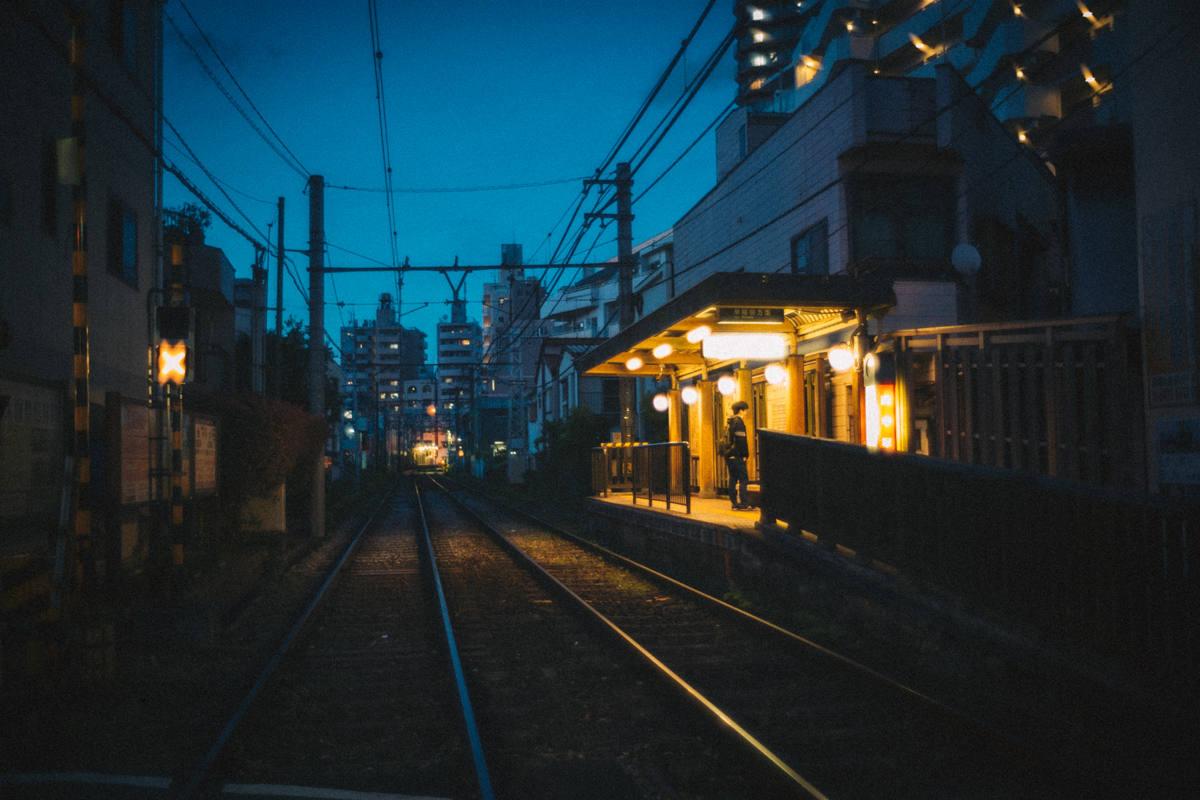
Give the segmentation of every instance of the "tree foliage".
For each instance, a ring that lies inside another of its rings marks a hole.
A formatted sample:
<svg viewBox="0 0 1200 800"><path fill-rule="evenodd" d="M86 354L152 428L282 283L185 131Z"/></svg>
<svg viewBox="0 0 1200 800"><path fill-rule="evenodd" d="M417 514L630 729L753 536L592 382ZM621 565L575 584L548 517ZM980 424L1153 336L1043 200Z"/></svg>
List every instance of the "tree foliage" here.
<svg viewBox="0 0 1200 800"><path fill-rule="evenodd" d="M206 230L211 226L211 213L205 208L194 203L186 203L177 207L164 209L164 239L170 242L192 245L199 245L204 243Z"/></svg>
<svg viewBox="0 0 1200 800"><path fill-rule="evenodd" d="M546 458L531 477L531 488L545 499L555 503L577 500L589 494L591 485L591 453L593 448L599 445L609 430L608 422L586 406L574 407L565 419L547 422L539 441L544 447Z"/></svg>
<svg viewBox="0 0 1200 800"><path fill-rule="evenodd" d="M294 404L273 398L250 395L196 395L190 404L195 411L214 414L219 419L219 487L223 507L239 508L249 497L267 497L283 482L299 470L310 470L324 444L326 427L323 421L309 414Z"/></svg>
<svg viewBox="0 0 1200 800"><path fill-rule="evenodd" d="M308 329L302 322L294 317L289 317L284 323L282 337L276 335L274 330L268 330L265 339L265 395L276 396L276 383L280 386L279 394L280 398L301 408L309 407L309 368ZM250 338L243 335L236 342L235 365L235 385L239 391L248 392L252 386L252 351ZM325 393L327 416L336 419L341 409L341 396L335 379L327 377ZM282 348L282 368L277 379L276 353Z"/></svg>

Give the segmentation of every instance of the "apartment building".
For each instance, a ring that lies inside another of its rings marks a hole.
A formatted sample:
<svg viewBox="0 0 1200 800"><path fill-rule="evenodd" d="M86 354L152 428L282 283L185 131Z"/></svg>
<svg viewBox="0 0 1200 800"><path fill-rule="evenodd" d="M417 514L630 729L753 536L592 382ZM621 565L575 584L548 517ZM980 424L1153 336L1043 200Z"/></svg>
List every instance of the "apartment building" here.
<svg viewBox="0 0 1200 800"><path fill-rule="evenodd" d="M806 0L802 2L736 2L737 109L723 124L718 137L718 191L738 166L752 162L755 151L769 142L778 152L781 133L796 166L792 201L754 216L760 225L802 200L804 206L778 223L792 232L783 238L827 239L828 267L817 251L818 268L833 272L862 268L865 259L909 259L905 220L885 219L863 207L923 200L925 189L879 186L879 173L906 170L949 182L950 243L973 243L984 257L978 278L954 311L958 321L991 321L1066 314L1135 313L1138 299L1130 93L1113 90L1135 60L1124 0ZM1031 188L1025 175L1008 180L1020 160L1040 160L1043 184L1054 191L1057 208L1047 208L1037 220L1028 204L1014 216L995 209L1023 201ZM993 133L981 139L951 120L969 105L981 128L996 128L1026 151L1020 158ZM735 228L724 243L746 236L763 242L740 209L729 211ZM855 85L830 92L848 69L862 76ZM942 248L925 236L922 258L943 258ZM971 173L970 160L998 153L1002 159ZM772 271L797 258L780 250L770 254ZM960 79L942 78L947 98L931 87L940 68ZM712 271L694 263L711 253L689 254L694 272ZM928 209L919 216L941 216L943 228L947 212ZM897 314L915 305L901 296ZM731 183L742 184L748 171L743 167ZM936 151L918 154L924 143L934 143ZM850 135L855 149L838 144ZM963 170L949 164L962 158Z"/></svg>
<svg viewBox="0 0 1200 800"><path fill-rule="evenodd" d="M65 4L17 0L1 5L0 106L0 329L0 556L43 552L63 499L64 456L72 450L75 395L75 281L73 274L76 208L85 208L88 389L91 447L105 446L104 405L110 396L141 403L142 442L145 446L150 334L147 299L156 285L156 198L154 142L158 56L156 49L157 4L149 0L81 4L85 42L82 117L73 125L73 71L70 59L73 31ZM101 463L92 466L93 527L99 561L117 562L124 556L118 538L100 539L111 518L105 516ZM150 477L145 473L130 490L137 501L149 498Z"/></svg>
<svg viewBox="0 0 1200 800"><path fill-rule="evenodd" d="M426 360L426 336L424 332L401 325L390 293L382 293L373 319L355 323L340 330L343 376L341 380L344 413L349 413L354 433L343 438L342 449L344 455L352 451L358 459L364 451L377 455L381 466L396 455L395 444L389 445L387 431L397 431L405 404L403 382L420 379Z"/></svg>

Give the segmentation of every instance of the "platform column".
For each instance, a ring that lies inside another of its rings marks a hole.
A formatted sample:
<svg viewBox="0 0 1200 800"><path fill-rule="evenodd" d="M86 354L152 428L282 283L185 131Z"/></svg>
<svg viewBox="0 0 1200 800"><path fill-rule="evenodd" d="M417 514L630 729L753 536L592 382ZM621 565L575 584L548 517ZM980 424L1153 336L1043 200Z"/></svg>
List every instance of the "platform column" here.
<svg viewBox="0 0 1200 800"><path fill-rule="evenodd" d="M737 385L737 398L747 403L748 409L743 418L746 427L748 451L747 466L750 481L758 481L756 429L756 411L752 387L752 370L743 367L735 371L735 377Z"/></svg>
<svg viewBox="0 0 1200 800"><path fill-rule="evenodd" d="M668 402L668 426L669 430L668 441L673 442L682 442L683 418L683 406L680 389L676 386L667 392Z"/></svg>
<svg viewBox="0 0 1200 800"><path fill-rule="evenodd" d="M714 382L709 380L697 380L694 385L698 392L697 409L697 417L699 421L695 435L698 456L697 475L698 496L702 498L716 498L715 483L715 448L717 432L715 426L719 424L714 408L715 390Z"/></svg>
<svg viewBox="0 0 1200 800"><path fill-rule="evenodd" d="M807 411L805 406L806 400L806 395L804 383L804 355L789 355L786 360L787 378L787 410L786 429L787 433L797 435L804 435L808 433L806 429Z"/></svg>

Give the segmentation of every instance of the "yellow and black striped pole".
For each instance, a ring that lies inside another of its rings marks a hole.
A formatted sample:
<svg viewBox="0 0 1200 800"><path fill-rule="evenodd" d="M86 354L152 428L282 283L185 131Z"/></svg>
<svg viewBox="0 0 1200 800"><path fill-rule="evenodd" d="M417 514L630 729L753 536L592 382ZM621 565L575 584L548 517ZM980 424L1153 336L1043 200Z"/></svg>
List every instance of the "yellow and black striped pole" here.
<svg viewBox="0 0 1200 800"><path fill-rule="evenodd" d="M77 464L77 499L75 517L77 580L85 578L89 587L94 577L94 555L92 551L90 510L91 506L89 445L90 434L89 361L87 224L87 166L85 141L84 54L86 46L85 15L81 8L74 6L68 14L72 32L70 52L72 72L71 130L76 172L73 189L73 251L72 256L74 347L74 453Z"/></svg>
<svg viewBox="0 0 1200 800"><path fill-rule="evenodd" d="M172 569L176 570L183 565L183 504L182 487L183 483L182 464L183 437L182 384L184 379L181 375L178 382L173 381L166 383L168 414L171 438L171 502L170 533ZM177 306L183 304L183 246L175 243L172 247L172 271L171 304Z"/></svg>

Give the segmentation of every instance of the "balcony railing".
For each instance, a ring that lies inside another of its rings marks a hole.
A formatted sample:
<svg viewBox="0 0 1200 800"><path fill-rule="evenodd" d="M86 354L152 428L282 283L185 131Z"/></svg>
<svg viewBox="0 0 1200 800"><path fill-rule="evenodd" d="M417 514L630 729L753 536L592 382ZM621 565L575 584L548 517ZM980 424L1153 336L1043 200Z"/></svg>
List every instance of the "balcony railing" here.
<svg viewBox="0 0 1200 800"><path fill-rule="evenodd" d="M592 449L592 486L594 494L607 497L611 491L630 491L634 505L642 495L645 499L651 508L657 495L669 510L672 504L684 506L686 513L690 513L691 481L691 460L688 442L665 443L622 446L604 446Z"/></svg>

